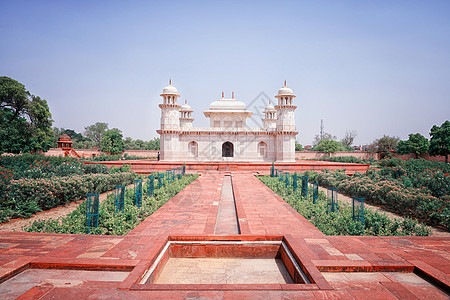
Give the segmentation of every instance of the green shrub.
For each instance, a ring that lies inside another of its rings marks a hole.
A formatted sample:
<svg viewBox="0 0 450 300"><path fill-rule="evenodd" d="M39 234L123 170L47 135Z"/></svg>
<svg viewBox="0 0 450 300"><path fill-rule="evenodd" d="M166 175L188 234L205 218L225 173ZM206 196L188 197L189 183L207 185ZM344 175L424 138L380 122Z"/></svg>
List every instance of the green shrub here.
<svg viewBox="0 0 450 300"><path fill-rule="evenodd" d="M360 235L363 230L363 235L389 236L394 235L430 235L429 229L412 219L406 218L402 221L392 220L385 215L367 208L364 209L365 220L363 229L360 220L352 220L352 206L340 202L338 212L331 213L327 213L327 201L325 193L319 191L319 198L315 205L313 204L311 191L306 199L301 199L299 190L294 193L292 187L285 188L285 183L278 180L278 178L272 178L268 176L260 176L259 179L282 198L291 206L321 231L325 234L330 235ZM315 180L310 178L310 182ZM307 173L311 175L312 171Z"/></svg>
<svg viewBox="0 0 450 300"><path fill-rule="evenodd" d="M4 222L14 218L25 217L40 211L46 210L85 198L87 193L102 193L114 189L115 185L131 184L136 174L132 172L121 172L123 173L105 174L93 174L77 175L62 177L56 177L36 179L25 179L13 180L0 191L0 222Z"/></svg>
<svg viewBox="0 0 450 300"><path fill-rule="evenodd" d="M125 204L123 212L115 212L115 194L113 193L108 195L106 200L100 203L99 212L99 221L98 228L90 228L90 234L117 235L125 235L177 194L185 187L198 177L198 175L185 175L180 179L172 182L154 191L155 195L148 198L148 181L143 184L143 192L142 207L138 208L133 204L134 198L134 187L126 188L125 197ZM88 232L85 226L86 202L82 202L76 210L64 217L53 219L36 221L24 230L30 232L66 233L81 234ZM155 187L157 182L155 179Z"/></svg>
<svg viewBox="0 0 450 300"><path fill-rule="evenodd" d="M338 191L351 196L358 196L365 197L367 202L381 205L386 208L397 212L402 215L417 218L430 225L435 226L441 226L447 229L450 228L449 214L450 210L450 202L444 197L441 199L433 196L430 190L422 185L420 188L409 187L410 183L404 183L401 175L404 171L393 170L393 174L397 174L401 179L395 179L391 176L382 175L386 173L386 167L379 171L370 171L365 174L361 174L357 173L353 176L348 176L338 172L305 172L310 176L310 180L318 183L323 186L330 187L336 187Z"/></svg>
<svg viewBox="0 0 450 300"><path fill-rule="evenodd" d="M337 162L348 163L369 164L373 164L374 163L374 159L372 158L368 160L359 158L352 156L332 156L334 157L327 156L323 156L320 158L316 160L325 161Z"/></svg>

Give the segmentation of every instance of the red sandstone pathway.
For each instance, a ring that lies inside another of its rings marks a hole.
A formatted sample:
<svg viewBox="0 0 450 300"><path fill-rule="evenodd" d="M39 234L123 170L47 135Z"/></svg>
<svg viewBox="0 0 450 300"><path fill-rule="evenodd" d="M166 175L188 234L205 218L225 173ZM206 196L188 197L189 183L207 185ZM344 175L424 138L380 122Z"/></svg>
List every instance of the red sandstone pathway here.
<svg viewBox="0 0 450 300"><path fill-rule="evenodd" d="M68 285L51 283L42 284L30 289L20 298L59 299L136 299L141 298L164 299L304 299L448 299L448 295L426 282L418 280L412 271L425 273L448 288L450 284L450 239L431 237L366 237L326 236L318 230L251 174L232 173L232 178L237 214L241 235L228 237L232 239L261 239L272 236L284 236L289 242L294 252L315 278L316 284L300 287L296 285L272 285L268 287L256 285L240 286L225 285L213 288L194 286L181 290L176 285L164 290L154 285L145 288L135 285L155 258L169 236L194 236L214 239L214 230L216 226L223 174L212 172L201 176L126 236L97 236L6 232L0 232L0 278L6 279L27 268L49 268L119 270L131 272L124 281L104 280L82 280ZM330 271L364 271L372 273L349 273L333 275ZM404 276L389 271L405 271Z"/></svg>

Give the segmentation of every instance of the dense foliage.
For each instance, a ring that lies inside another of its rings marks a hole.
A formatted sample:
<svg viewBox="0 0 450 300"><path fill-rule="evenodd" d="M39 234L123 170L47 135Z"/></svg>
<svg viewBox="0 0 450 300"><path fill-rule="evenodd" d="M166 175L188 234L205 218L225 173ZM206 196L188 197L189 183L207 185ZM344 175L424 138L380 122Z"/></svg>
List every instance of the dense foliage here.
<svg viewBox="0 0 450 300"><path fill-rule="evenodd" d="M399 138L397 137L392 137L384 135L383 136L383 137L379 139L374 140L370 146L369 144L369 149L370 151L380 153L382 157L391 157L393 152L397 149L398 141L399 143Z"/></svg>
<svg viewBox="0 0 450 300"><path fill-rule="evenodd" d="M148 141L144 141L139 139L135 140L127 136L124 140L126 150L160 150L160 139L159 137Z"/></svg>
<svg viewBox="0 0 450 300"><path fill-rule="evenodd" d="M436 197L450 200L450 165L442 162L434 162L423 159L415 160L412 159L405 161L398 159L381 160L379 163L381 170L380 174L385 178L391 180L395 180L406 187L413 187L419 189L427 189L426 193L429 193Z"/></svg>
<svg viewBox="0 0 450 300"><path fill-rule="evenodd" d="M88 140L92 142L95 147L100 148L101 146L101 141L103 136L106 132L108 129L108 123L96 122L95 124L85 127L85 130L84 135Z"/></svg>
<svg viewBox="0 0 450 300"><path fill-rule="evenodd" d="M1 76L0 79L0 153L18 153L35 152L41 150L46 151L53 145L53 134L51 127L53 120L46 100L32 94L26 90L24 85L9 77Z"/></svg>
<svg viewBox="0 0 450 300"><path fill-rule="evenodd" d="M379 235L383 236L398 235L417 235L422 236L429 235L430 231L426 227L411 219L405 217L402 221L389 219L386 215L366 208L364 210L365 219L364 228L362 228L361 221L352 219L352 206L343 203L339 203L337 212L333 212L327 213L327 201L326 196L323 192L319 192L319 200L313 205L311 190L306 199L302 199L300 195L300 189L294 192L292 186L288 187L276 177L260 176L260 180L276 193L321 231L328 235L360 235L363 229L363 235Z"/></svg>
<svg viewBox="0 0 450 300"><path fill-rule="evenodd" d="M123 152L125 148L125 146L122 138L123 138L122 134L118 131L114 130L107 130L103 135L101 139L101 150L102 152L106 152L115 155L113 154L118 154Z"/></svg>
<svg viewBox="0 0 450 300"><path fill-rule="evenodd" d="M351 196L356 196L365 197L366 201L370 203L374 203L397 212L402 215L417 218L428 224L435 226L441 226L450 230L449 214L450 216L450 203L448 193L440 198L432 195L430 189L424 186L418 188L410 187L411 181L405 180L401 178L404 169L387 167L379 171L372 170L364 174L356 173L350 177L341 172L307 172L311 180L327 187L336 187L338 191ZM429 178L430 186L442 186L433 178ZM448 187L449 182L448 173L439 179L445 181ZM413 180L419 182L419 177ZM416 176L422 176L421 173Z"/></svg>
<svg viewBox="0 0 450 300"><path fill-rule="evenodd" d="M363 159L352 156L332 156L334 157L327 156L323 156L319 159L316 160L327 161L336 162L349 163L368 164L373 164L375 160L373 158L369 159Z"/></svg>
<svg viewBox="0 0 450 300"><path fill-rule="evenodd" d="M104 123L96 122L98 123L85 127L85 131L83 135L71 129L57 128L53 128L53 146L57 148L57 141L61 135L66 134L70 137L73 143L73 147L76 149L87 149L96 147L101 149L101 143L103 136L107 133L108 129L108 124ZM129 137L125 137L127 138L122 139L124 146L124 150L160 150L160 138L155 138L148 141L144 141L140 139L135 140ZM115 128L111 129L120 133L122 132L119 129ZM105 150L103 151L109 152L113 152ZM120 145L120 150L122 147Z"/></svg>
<svg viewBox="0 0 450 300"><path fill-rule="evenodd" d="M334 153L338 151L354 151L353 147L348 147L344 146L341 142L339 142L332 140L323 139L311 150L316 151L327 153Z"/></svg>
<svg viewBox="0 0 450 300"><path fill-rule="evenodd" d="M450 153L450 121L446 120L440 127L435 125L431 128L430 135L431 136L430 145L429 149L430 155L441 155L445 156L445 162L448 163L448 156Z"/></svg>
<svg viewBox="0 0 450 300"><path fill-rule="evenodd" d="M14 218L30 216L32 214L66 204L84 198L87 193L101 193L113 189L116 185L132 183L135 176L134 172L119 172L111 174L89 174L66 176L54 176L50 178L28 179L24 178L16 180L11 180L0 186L0 222L4 222Z"/></svg>
<svg viewBox="0 0 450 300"><path fill-rule="evenodd" d="M419 133L415 133L417 134L409 134L409 139L405 141L399 141L398 145L397 146L397 153L401 155L405 154L409 154L411 153L415 154L415 155L417 159L420 154L428 153L429 147L429 140Z"/></svg>
<svg viewBox="0 0 450 300"><path fill-rule="evenodd" d="M103 165L84 165L82 160L69 157L60 157L26 154L21 155L13 155L15 156L6 155L0 156L0 166L5 168L13 173L13 179L28 178L49 178L53 176L59 176L76 175L96 173L108 173L108 169Z"/></svg>
<svg viewBox="0 0 450 300"><path fill-rule="evenodd" d="M90 233L93 234L116 235L122 235L126 234L178 193L186 186L198 177L198 175L184 175L182 178L155 190L155 195L151 197L148 196L148 180L143 186L143 196L142 205L141 209L133 205L133 187L127 188L125 195L125 206L123 212L116 212L115 205L115 193L109 194L106 200L100 203L98 228L91 228ZM65 217L57 219L50 219L46 221L34 221L25 231L34 232L72 233L77 234L86 233L85 221L86 205L84 201L76 210ZM157 186L157 180L154 185Z"/></svg>

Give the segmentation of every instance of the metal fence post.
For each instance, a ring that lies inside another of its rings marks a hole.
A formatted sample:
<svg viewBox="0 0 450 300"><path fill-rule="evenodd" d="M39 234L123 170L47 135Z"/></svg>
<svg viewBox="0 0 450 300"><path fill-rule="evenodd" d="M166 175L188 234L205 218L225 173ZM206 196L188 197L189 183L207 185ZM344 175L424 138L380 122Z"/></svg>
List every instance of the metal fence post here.
<svg viewBox="0 0 450 300"><path fill-rule="evenodd" d="M90 231L90 227L94 227L97 228L98 226L99 210L99 194L93 194L89 193L88 192L87 197L86 206L87 204L86 213L86 221L85 225L87 228L87 232L89 235Z"/></svg>
<svg viewBox="0 0 450 300"><path fill-rule="evenodd" d="M363 197L352 197L352 219L355 220L360 220L361 222L361 235L363 235L364 231L364 218L365 220L364 213L364 202L365 198Z"/></svg>
<svg viewBox="0 0 450 300"><path fill-rule="evenodd" d="M123 212L124 210L124 206L125 190L125 186L121 186L117 185L116 188L116 199L115 203L116 208L116 212Z"/></svg>
<svg viewBox="0 0 450 300"><path fill-rule="evenodd" d="M134 205L136 205L139 209L142 205L142 180L139 179L134 181L135 189L134 201Z"/></svg>

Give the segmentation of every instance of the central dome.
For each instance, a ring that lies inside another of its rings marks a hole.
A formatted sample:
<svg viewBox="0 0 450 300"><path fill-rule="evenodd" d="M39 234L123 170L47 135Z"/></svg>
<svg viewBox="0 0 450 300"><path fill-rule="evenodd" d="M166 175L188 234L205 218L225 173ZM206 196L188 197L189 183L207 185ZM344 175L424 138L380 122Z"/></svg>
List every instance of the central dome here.
<svg viewBox="0 0 450 300"><path fill-rule="evenodd" d="M241 111L245 111L246 109L246 104L242 102L235 99L226 99L225 98L215 101L210 104L210 110L215 110L215 111L220 110L231 111L229 110L237 111L235 110Z"/></svg>

